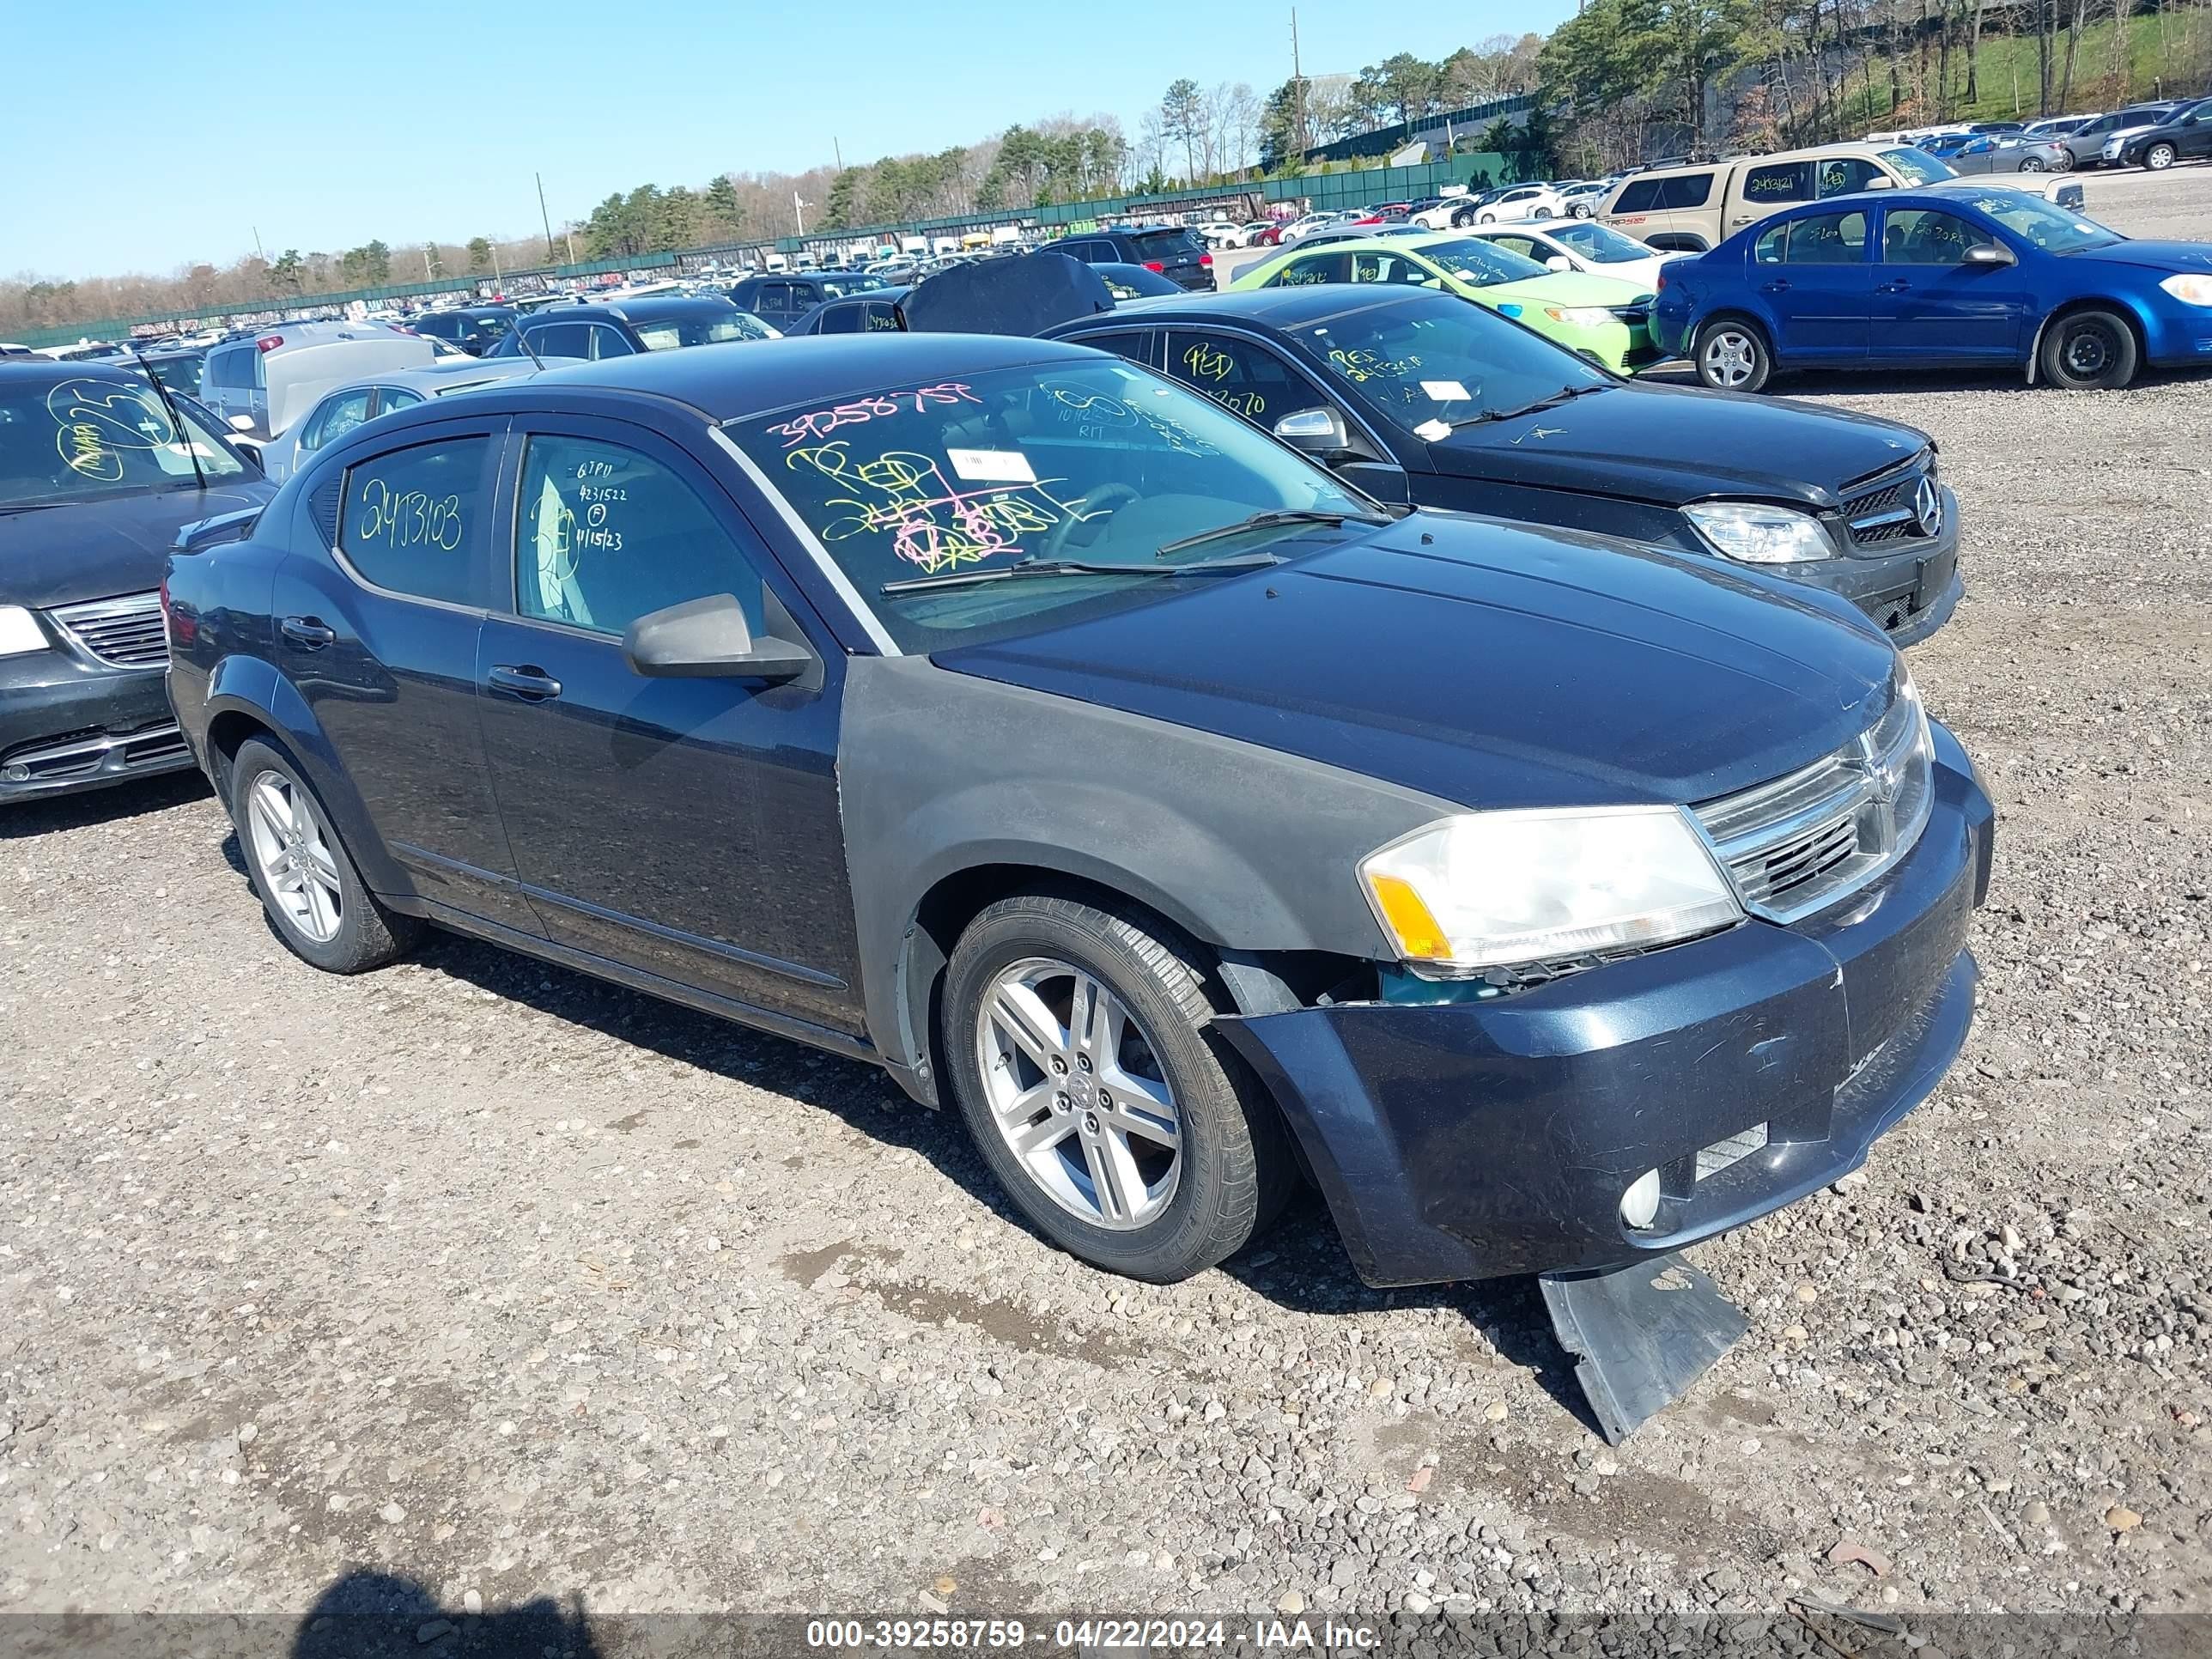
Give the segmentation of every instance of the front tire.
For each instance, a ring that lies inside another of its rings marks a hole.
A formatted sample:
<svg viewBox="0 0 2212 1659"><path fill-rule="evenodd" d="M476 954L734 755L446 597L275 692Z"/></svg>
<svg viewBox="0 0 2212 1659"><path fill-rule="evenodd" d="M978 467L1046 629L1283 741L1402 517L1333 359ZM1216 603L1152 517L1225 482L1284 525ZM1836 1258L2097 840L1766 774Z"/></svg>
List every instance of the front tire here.
<svg viewBox="0 0 2212 1659"><path fill-rule="evenodd" d="M2050 325L2042 342L2040 368L2045 380L2068 390L2108 390L2123 388L2135 378L2140 356L2134 333L2125 319L2109 310L2092 309L2070 313Z"/></svg>
<svg viewBox="0 0 2212 1659"><path fill-rule="evenodd" d="M1079 900L1027 894L992 904L971 922L954 950L945 981L943 1051L957 1105L985 1161L1024 1215L1054 1243L1098 1267L1152 1282L1176 1282L1236 1254L1275 1218L1296 1182L1292 1157L1280 1118L1244 1067L1209 1030L1213 1016L1193 946Z"/></svg>
<svg viewBox="0 0 2212 1659"><path fill-rule="evenodd" d="M2045 170L2045 164L2040 159L2033 156L2023 158L2018 170L2023 173L2041 173Z"/></svg>
<svg viewBox="0 0 2212 1659"><path fill-rule="evenodd" d="M1710 389L1745 392L1761 391L1772 374L1771 350L1759 327L1738 318L1723 318L1707 322L1698 331L1692 356L1700 382Z"/></svg>
<svg viewBox="0 0 2212 1659"><path fill-rule="evenodd" d="M2160 142L2150 146L2145 153L2143 163L2147 169L2153 171L2164 171L2174 165L2178 159L2178 149L2170 143Z"/></svg>
<svg viewBox="0 0 2212 1659"><path fill-rule="evenodd" d="M383 966L404 954L421 935L420 920L389 910L368 891L323 805L286 754L269 742L254 738L242 744L230 767L230 811L252 885L281 939L295 956L324 971L349 975Z"/></svg>

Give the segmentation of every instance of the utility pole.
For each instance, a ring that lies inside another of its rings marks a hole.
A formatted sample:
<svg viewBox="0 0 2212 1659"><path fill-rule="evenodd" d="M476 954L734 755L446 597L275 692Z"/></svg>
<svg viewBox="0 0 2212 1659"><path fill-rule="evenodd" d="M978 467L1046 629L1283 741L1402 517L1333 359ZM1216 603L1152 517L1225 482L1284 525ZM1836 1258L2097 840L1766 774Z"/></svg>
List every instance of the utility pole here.
<svg viewBox="0 0 2212 1659"><path fill-rule="evenodd" d="M1296 8L1291 9L1291 32L1293 53L1293 74L1292 85L1294 95L1293 131L1302 155L1308 136L1305 119L1305 92L1301 67Z"/></svg>
<svg viewBox="0 0 2212 1659"><path fill-rule="evenodd" d="M554 258L554 244L550 225L550 216L547 212L542 179L542 173L534 173L541 207L541 219L545 233L546 259L550 262Z"/></svg>
<svg viewBox="0 0 2212 1659"><path fill-rule="evenodd" d="M577 263L572 232L564 232L568 254L568 262L572 265ZM550 246L549 240L549 257L550 257Z"/></svg>
<svg viewBox="0 0 2212 1659"><path fill-rule="evenodd" d="M433 245L424 244L423 255L425 261L426 282L435 281L435 276Z"/></svg>
<svg viewBox="0 0 2212 1659"><path fill-rule="evenodd" d="M264 264L267 264L265 253L257 226L252 228L255 243L257 257Z"/></svg>
<svg viewBox="0 0 2212 1659"><path fill-rule="evenodd" d="M833 154L836 158L836 163L838 169L841 173L843 169L842 159L842 149L839 141L836 137L833 135Z"/></svg>
<svg viewBox="0 0 2212 1659"><path fill-rule="evenodd" d="M799 191L793 190L793 196L797 234L800 238L804 237L803 210L808 204L802 202Z"/></svg>

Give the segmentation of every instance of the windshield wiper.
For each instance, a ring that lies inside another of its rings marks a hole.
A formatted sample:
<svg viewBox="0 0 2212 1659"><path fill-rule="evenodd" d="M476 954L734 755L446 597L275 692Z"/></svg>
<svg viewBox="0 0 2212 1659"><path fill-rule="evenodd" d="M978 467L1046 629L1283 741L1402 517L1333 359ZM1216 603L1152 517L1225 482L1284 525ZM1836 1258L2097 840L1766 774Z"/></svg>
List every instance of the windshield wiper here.
<svg viewBox="0 0 2212 1659"><path fill-rule="evenodd" d="M64 501L30 501L27 502L0 503L0 516L58 508L71 504Z"/></svg>
<svg viewBox="0 0 2212 1659"><path fill-rule="evenodd" d="M1502 410L1486 410L1450 423L1454 429L1480 423L1515 418L1556 407L1576 398L1610 389L1610 383L1601 383L1564 387L1538 400L1515 409Z"/></svg>
<svg viewBox="0 0 2212 1659"><path fill-rule="evenodd" d="M1239 521L1223 525L1165 544L1156 550L1156 556L1163 557L1182 550L1244 531L1273 526L1311 523L1335 526L1349 521L1378 526L1392 521L1388 518L1351 511L1310 508L1285 508L1259 511Z"/></svg>
<svg viewBox="0 0 2212 1659"><path fill-rule="evenodd" d="M943 574L893 581L878 588L878 595L890 596L1018 578L1098 574L1173 578L1225 574L1278 565L1285 562L1279 556L1263 552L1176 566L1037 558L1034 555L1003 567Z"/></svg>

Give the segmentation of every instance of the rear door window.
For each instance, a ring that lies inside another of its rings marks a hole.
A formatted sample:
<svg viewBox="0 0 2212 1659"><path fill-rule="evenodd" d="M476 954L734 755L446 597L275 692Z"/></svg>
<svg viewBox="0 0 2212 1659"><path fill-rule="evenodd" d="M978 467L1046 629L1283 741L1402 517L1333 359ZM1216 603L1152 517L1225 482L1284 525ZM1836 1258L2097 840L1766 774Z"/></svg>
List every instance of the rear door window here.
<svg viewBox="0 0 2212 1659"><path fill-rule="evenodd" d="M1650 212L1658 210L1661 180L1654 179L1638 179L1627 181L1611 210L1616 214L1637 214Z"/></svg>
<svg viewBox="0 0 2212 1659"><path fill-rule="evenodd" d="M325 400L310 417L301 436L301 448L313 452L341 437L368 420L371 392L367 387L337 394Z"/></svg>
<svg viewBox="0 0 2212 1659"><path fill-rule="evenodd" d="M586 358L589 354L590 324L564 322L548 325L528 331L528 342L541 357Z"/></svg>
<svg viewBox="0 0 2212 1659"><path fill-rule="evenodd" d="M489 496L484 477L491 446L489 437L476 435L431 441L377 455L349 468L339 529L339 549L348 566L369 584L399 594L459 605L471 604L477 586L471 567L483 542Z"/></svg>
<svg viewBox="0 0 2212 1659"><path fill-rule="evenodd" d="M1866 261L1866 215L1860 210L1847 213L1813 215L1790 221L1784 262L1794 264L1858 264Z"/></svg>
<svg viewBox="0 0 2212 1659"><path fill-rule="evenodd" d="M1713 173L1707 171L1678 175L1662 181L1662 205L1668 210L1686 210L1704 207L1709 199L1713 179Z"/></svg>
<svg viewBox="0 0 2212 1659"><path fill-rule="evenodd" d="M1812 164L1807 161L1757 164L1746 169L1742 192L1747 202L1764 205L1799 202L1811 199Z"/></svg>

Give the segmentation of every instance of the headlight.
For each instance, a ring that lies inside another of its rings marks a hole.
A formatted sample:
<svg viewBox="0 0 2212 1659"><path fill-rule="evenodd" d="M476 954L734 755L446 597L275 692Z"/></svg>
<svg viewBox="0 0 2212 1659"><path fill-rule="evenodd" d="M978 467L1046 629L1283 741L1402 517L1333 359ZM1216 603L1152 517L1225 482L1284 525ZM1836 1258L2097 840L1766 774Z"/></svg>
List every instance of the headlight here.
<svg viewBox="0 0 2212 1659"><path fill-rule="evenodd" d="M1708 502L1691 505L1683 509L1697 529L1718 552L1740 562L1767 566L1820 561L1834 556L1835 547L1817 518L1793 508L1740 502Z"/></svg>
<svg viewBox="0 0 2212 1659"><path fill-rule="evenodd" d="M1409 967L1440 977L1468 977L1486 968L1678 940L1733 922L1742 914L1730 885L1680 808L1633 806L1586 809L1544 809L1465 814L1439 820L1376 851L1360 863L1359 878L1384 932Z"/></svg>
<svg viewBox="0 0 2212 1659"><path fill-rule="evenodd" d="M15 606L0 606L0 657L23 654L49 649L50 642L37 618L30 610Z"/></svg>
<svg viewBox="0 0 2212 1659"><path fill-rule="evenodd" d="M1545 307L1545 314L1559 323L1572 325L1588 327L1599 327L1619 320L1609 309L1595 307Z"/></svg>
<svg viewBox="0 0 2212 1659"><path fill-rule="evenodd" d="M2201 306L2212 306L2212 275L2196 273L2184 273L2171 276L2162 280L2160 285L2164 291L2184 302Z"/></svg>

